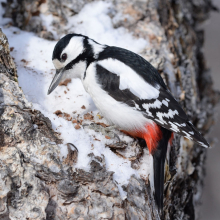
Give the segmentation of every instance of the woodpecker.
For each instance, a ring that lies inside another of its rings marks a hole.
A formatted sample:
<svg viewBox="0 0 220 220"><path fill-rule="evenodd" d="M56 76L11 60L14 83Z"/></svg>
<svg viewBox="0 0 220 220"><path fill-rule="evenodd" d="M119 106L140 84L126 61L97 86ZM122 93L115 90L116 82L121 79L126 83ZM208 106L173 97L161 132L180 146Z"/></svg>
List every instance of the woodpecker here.
<svg viewBox="0 0 220 220"><path fill-rule="evenodd" d="M48 95L56 88L61 81L70 78L80 78L85 89L89 93L97 107L109 123L117 126L126 133L134 137L145 141L150 153L153 157L153 163L154 195L157 207L160 213L163 209L164 173L164 166L168 143L172 140L174 132L196 142L203 147L209 147L208 143L189 120L186 114L179 104L168 90L162 78L156 69L147 61L142 57L137 54L125 49L113 46L109 46L100 44L86 36L78 34L68 34L58 41L54 49L52 57L52 61L56 69L56 73L52 81L48 91Z"/></svg>

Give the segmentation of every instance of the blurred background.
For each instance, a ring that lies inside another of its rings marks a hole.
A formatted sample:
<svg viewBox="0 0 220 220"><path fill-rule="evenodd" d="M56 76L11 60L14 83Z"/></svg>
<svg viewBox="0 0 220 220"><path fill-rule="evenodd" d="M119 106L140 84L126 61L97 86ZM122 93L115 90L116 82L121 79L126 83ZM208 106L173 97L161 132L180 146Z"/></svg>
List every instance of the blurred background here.
<svg viewBox="0 0 220 220"><path fill-rule="evenodd" d="M215 147L209 150L208 151L207 163L206 172L205 186L202 200L203 202L201 209L201 220L220 220L220 148L219 143L220 137L220 106L216 107L217 116L215 122L215 124L210 132L211 137L215 138L216 142ZM215 89L220 90L220 12L212 12L209 20L205 24L205 44L204 51L206 58L208 67L211 69L212 76ZM213 0L213 4L220 9L220 0Z"/></svg>

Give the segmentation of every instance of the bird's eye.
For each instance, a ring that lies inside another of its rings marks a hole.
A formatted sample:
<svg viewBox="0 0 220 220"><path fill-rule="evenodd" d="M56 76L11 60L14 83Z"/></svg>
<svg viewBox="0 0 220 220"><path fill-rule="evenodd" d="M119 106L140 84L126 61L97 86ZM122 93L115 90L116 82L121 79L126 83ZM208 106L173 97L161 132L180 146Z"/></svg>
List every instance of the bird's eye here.
<svg viewBox="0 0 220 220"><path fill-rule="evenodd" d="M62 58L61 56L63 62L64 61L67 59L67 54L66 53L62 54Z"/></svg>

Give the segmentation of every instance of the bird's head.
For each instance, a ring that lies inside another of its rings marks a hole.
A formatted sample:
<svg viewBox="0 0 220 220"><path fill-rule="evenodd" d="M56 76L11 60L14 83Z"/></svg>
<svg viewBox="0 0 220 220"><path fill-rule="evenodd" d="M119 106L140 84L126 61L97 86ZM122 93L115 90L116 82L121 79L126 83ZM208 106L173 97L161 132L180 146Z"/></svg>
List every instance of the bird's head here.
<svg viewBox="0 0 220 220"><path fill-rule="evenodd" d="M66 79L77 78L81 78L85 71L87 66L93 61L95 60L95 51L100 48L104 46L85 36L78 34L68 34L60 39L55 46L53 53L52 58L53 63L56 69L56 73L54 77L48 90L48 95L58 86L60 82Z"/></svg>

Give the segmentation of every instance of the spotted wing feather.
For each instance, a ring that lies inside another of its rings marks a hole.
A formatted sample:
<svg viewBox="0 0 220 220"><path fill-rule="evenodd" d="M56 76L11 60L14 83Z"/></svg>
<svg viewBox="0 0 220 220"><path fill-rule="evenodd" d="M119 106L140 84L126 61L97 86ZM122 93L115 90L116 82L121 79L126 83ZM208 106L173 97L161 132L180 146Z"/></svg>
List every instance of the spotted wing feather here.
<svg viewBox="0 0 220 220"><path fill-rule="evenodd" d="M140 110L146 114L146 117L150 118L163 127L178 134L187 138L194 141L200 145L204 147L209 147L209 144L207 142L200 133L189 120L186 114L179 104L174 98L168 90L160 89L160 91L159 95L157 99L147 100L142 100L138 99L133 101L138 105L138 106Z"/></svg>

